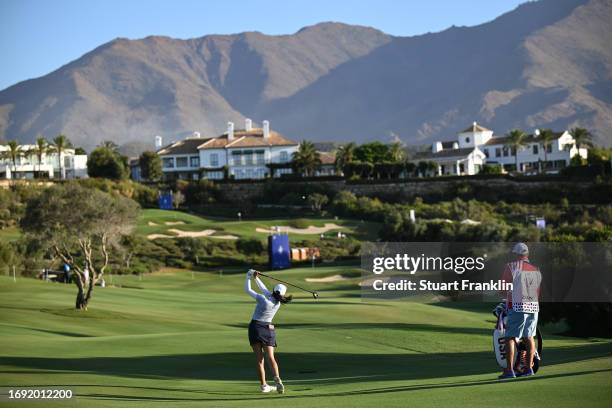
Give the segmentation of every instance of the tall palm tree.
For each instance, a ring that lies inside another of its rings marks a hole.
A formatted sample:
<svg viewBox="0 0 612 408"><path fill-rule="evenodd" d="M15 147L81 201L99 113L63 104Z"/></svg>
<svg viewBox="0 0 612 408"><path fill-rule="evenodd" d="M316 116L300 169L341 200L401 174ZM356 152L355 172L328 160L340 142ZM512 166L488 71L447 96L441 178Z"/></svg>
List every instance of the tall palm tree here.
<svg viewBox="0 0 612 408"><path fill-rule="evenodd" d="M403 162L406 157L406 152L404 148L400 142L396 142L392 143L389 149L389 153L388 154L391 161L398 162Z"/></svg>
<svg viewBox="0 0 612 408"><path fill-rule="evenodd" d="M548 152L548 148L551 144L552 140L554 139L554 135L552 130L550 129L544 129L540 131L540 134L539 139L540 137L542 147L544 151L545 159L545 168L549 167L548 166L548 161L547 156Z"/></svg>
<svg viewBox="0 0 612 408"><path fill-rule="evenodd" d="M64 134L60 134L54 138L50 147L53 152L57 153L58 157L58 161L60 174L60 178L63 179L65 176L64 172L63 172L62 155L65 150L72 147L72 144L68 138Z"/></svg>
<svg viewBox="0 0 612 408"><path fill-rule="evenodd" d="M312 142L304 141L299 145L298 151L294 152L292 160L294 169L299 173L309 176L313 175L315 171L321 163L320 155Z"/></svg>
<svg viewBox="0 0 612 408"><path fill-rule="evenodd" d="M525 132L519 129L512 129L506 136L508 137L508 141L506 145L507 148L511 149L511 153L514 150L516 171L518 172L520 171L519 166L518 155L520 151L524 149L527 144L527 139L526 141L527 136Z"/></svg>
<svg viewBox="0 0 612 408"><path fill-rule="evenodd" d="M3 152L2 153L2 158L9 159L13 167L13 171L12 178L15 178L17 165L17 160L22 156L24 152L20 148L19 144L14 140L12 140L7 143L8 150Z"/></svg>
<svg viewBox="0 0 612 408"><path fill-rule="evenodd" d="M49 146L47 140L43 137L39 137L36 139L36 143L34 147L32 152L36 155L37 159L38 167L38 177L40 177L41 166L42 164L42 159L43 155L47 153L49 149Z"/></svg>
<svg viewBox="0 0 612 408"><path fill-rule="evenodd" d="M336 169L341 171L346 165L354 160L356 144L352 142L341 146L337 150L336 154L335 163Z"/></svg>
<svg viewBox="0 0 612 408"><path fill-rule="evenodd" d="M585 147L593 147L592 138L592 134L586 129L577 127L570 130L570 133L573 137L578 148Z"/></svg>

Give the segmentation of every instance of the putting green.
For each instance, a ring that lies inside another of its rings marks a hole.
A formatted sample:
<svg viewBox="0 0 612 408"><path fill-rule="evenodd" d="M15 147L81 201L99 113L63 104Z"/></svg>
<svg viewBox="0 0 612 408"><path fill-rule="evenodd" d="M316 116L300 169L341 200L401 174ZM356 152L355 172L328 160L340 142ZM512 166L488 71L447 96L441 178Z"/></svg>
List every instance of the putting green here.
<svg viewBox="0 0 612 408"><path fill-rule="evenodd" d="M275 226L282 226L287 227L291 226L291 219L283 218L244 220L240 221L237 219L203 217L178 211L173 211L150 209L140 211L136 227L136 234L147 236L154 234L162 234L172 236L177 235L170 230L175 229L190 232L198 232L208 230L216 231L210 236L221 235L231 235L243 238L252 238L263 239L267 238L270 229ZM333 236L339 231L361 240L375 240L381 224L370 222L363 222L352 220L337 220L333 218L308 218L300 220L314 227L312 233L302 233L294 235L295 239L318 238L325 224L337 224L341 229L332 229L325 233L328 237Z"/></svg>
<svg viewBox="0 0 612 408"><path fill-rule="evenodd" d="M255 304L242 290L244 276L169 270L149 276L113 276L114 287L97 288L89 312L73 312L74 286L0 277L0 387L69 388L76 397L71 401L47 402L46 406L125 407L137 406L224 407L244 407L271 399L288 399L292 407L487 406L610 406L612 402L612 341L608 339L583 339L555 336L545 331L544 366L535 378L496 382L498 371L491 348L492 317L489 305L423 304L412 302L361 301L356 285L359 279L351 266L294 269L273 274L319 291L322 297L316 302L308 294L295 292L297 300L281 309L276 320L279 346L277 354L288 392L284 395L259 395L253 356L248 345L246 327ZM350 277L345 281L306 283L305 277L322 277L339 274ZM41 406L39 402L20 403L13 406Z"/></svg>

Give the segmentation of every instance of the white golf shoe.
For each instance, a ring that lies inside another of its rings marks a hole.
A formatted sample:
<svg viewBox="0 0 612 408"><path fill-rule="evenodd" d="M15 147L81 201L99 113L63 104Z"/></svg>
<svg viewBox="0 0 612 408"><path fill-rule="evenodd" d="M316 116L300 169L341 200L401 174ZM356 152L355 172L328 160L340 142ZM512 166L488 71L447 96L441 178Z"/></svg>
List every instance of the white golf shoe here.
<svg viewBox="0 0 612 408"><path fill-rule="evenodd" d="M276 389L279 394L283 394L284 392L284 386L280 377L274 377L274 380L276 385Z"/></svg>
<svg viewBox="0 0 612 408"><path fill-rule="evenodd" d="M277 387L275 386L271 386L267 384L259 386L262 393L269 393L277 390Z"/></svg>

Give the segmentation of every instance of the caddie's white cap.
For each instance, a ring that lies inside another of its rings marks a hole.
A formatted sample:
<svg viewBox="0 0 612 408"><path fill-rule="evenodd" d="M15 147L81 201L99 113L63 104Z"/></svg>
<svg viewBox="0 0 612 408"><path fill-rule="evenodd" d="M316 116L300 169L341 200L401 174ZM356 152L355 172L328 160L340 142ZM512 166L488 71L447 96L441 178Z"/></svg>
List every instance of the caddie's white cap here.
<svg viewBox="0 0 612 408"><path fill-rule="evenodd" d="M284 296L287 291L287 287L285 285L281 284L277 284L274 288L274 292L276 292L280 294L282 296Z"/></svg>
<svg viewBox="0 0 612 408"><path fill-rule="evenodd" d="M529 250L526 244L521 242L517 243L516 243L512 249L512 253L519 255L527 255L529 254Z"/></svg>

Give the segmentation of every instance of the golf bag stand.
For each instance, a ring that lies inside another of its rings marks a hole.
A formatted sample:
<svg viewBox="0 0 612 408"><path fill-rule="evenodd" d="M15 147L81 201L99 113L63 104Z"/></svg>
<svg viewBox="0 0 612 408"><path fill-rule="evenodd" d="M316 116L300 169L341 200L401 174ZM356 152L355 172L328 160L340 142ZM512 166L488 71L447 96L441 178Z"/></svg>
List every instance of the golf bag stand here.
<svg viewBox="0 0 612 408"><path fill-rule="evenodd" d="M496 328L493 332L493 348L498 365L502 368L507 368L506 353L506 344L505 329L507 318L507 307L505 303L499 303L493 311L493 313L497 318ZM516 350L514 368L516 372L525 370L527 367L528 354L527 356L527 347L521 339L516 338L512 340L516 343ZM543 340L539 329L536 329L535 341L536 347L532 368L535 374L537 372L541 364L543 345Z"/></svg>

